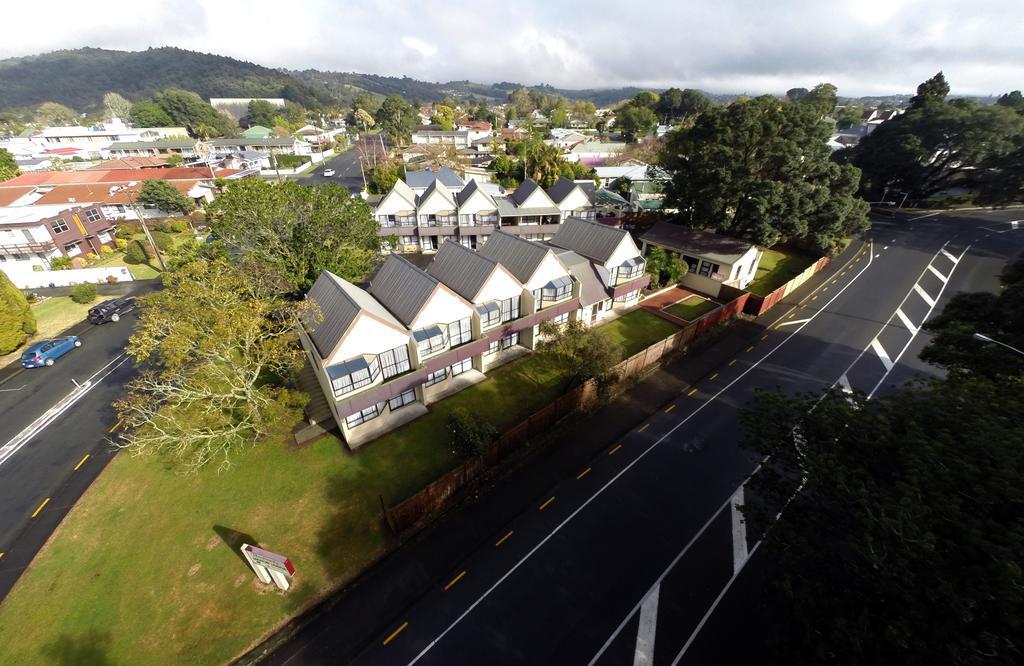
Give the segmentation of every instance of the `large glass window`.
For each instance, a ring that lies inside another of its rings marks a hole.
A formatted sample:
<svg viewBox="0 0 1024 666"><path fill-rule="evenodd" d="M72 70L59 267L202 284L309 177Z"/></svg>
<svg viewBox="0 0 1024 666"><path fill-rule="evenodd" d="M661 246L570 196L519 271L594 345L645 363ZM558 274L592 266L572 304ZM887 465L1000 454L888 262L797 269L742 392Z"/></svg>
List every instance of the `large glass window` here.
<svg viewBox="0 0 1024 666"><path fill-rule="evenodd" d="M572 279L568 276L564 276L555 279L547 284L543 289L542 297L544 302L556 302L562 300L571 296L572 288Z"/></svg>
<svg viewBox="0 0 1024 666"><path fill-rule="evenodd" d="M101 215L98 210L94 209L89 209L85 211L86 220L90 222L95 222L101 220Z"/></svg>
<svg viewBox="0 0 1024 666"><path fill-rule="evenodd" d="M443 330L438 326L432 326L412 333L421 357L437 352L447 347L447 338Z"/></svg>
<svg viewBox="0 0 1024 666"><path fill-rule="evenodd" d="M705 260L701 262L699 273L703 276L710 277L714 274L718 272L720 268L719 264L710 262Z"/></svg>
<svg viewBox="0 0 1024 666"><path fill-rule="evenodd" d="M408 350L407 346L403 345L379 354L379 362L383 378L387 379L408 371L411 367Z"/></svg>
<svg viewBox="0 0 1024 666"><path fill-rule="evenodd" d="M639 295L639 290L635 290L614 298L614 301L619 303L628 302L637 299Z"/></svg>
<svg viewBox="0 0 1024 666"><path fill-rule="evenodd" d="M552 323L556 325L560 325L564 324L568 322L569 313L564 313L559 315L551 320Z"/></svg>
<svg viewBox="0 0 1024 666"><path fill-rule="evenodd" d="M639 257L628 260L618 267L617 272L617 277L618 281L627 281L641 276L644 269L644 261Z"/></svg>
<svg viewBox="0 0 1024 666"><path fill-rule="evenodd" d="M362 424L379 416L380 410L378 405L372 405L365 409L346 417L345 421L348 428L352 428Z"/></svg>
<svg viewBox="0 0 1024 666"><path fill-rule="evenodd" d="M495 354L499 350L500 346L500 341L495 341L490 343L488 349L482 354L485 356L489 356Z"/></svg>
<svg viewBox="0 0 1024 666"><path fill-rule="evenodd" d="M466 318L450 323L448 326L447 334L450 346L454 347L471 340L472 336L471 318Z"/></svg>
<svg viewBox="0 0 1024 666"><path fill-rule="evenodd" d="M480 319L482 328L485 329L495 325L502 321L502 308L498 302L492 302L481 305L475 307Z"/></svg>
<svg viewBox="0 0 1024 666"><path fill-rule="evenodd" d="M507 322L519 318L520 314L520 296L517 296L501 301L501 322Z"/></svg>
<svg viewBox="0 0 1024 666"><path fill-rule="evenodd" d="M336 397L364 387L372 383L380 376L380 368L377 359L373 359L369 364L362 357L329 367L328 372Z"/></svg>
<svg viewBox="0 0 1024 666"><path fill-rule="evenodd" d="M428 374L427 378L423 385L424 387L428 387L443 381L447 376L447 367L442 369Z"/></svg>
<svg viewBox="0 0 1024 666"><path fill-rule="evenodd" d="M460 362L450 366L450 373L452 377L459 375L472 369L472 359L467 358Z"/></svg>
<svg viewBox="0 0 1024 666"><path fill-rule="evenodd" d="M519 333L517 332L509 335L501 339L501 349L507 349L519 343Z"/></svg>
<svg viewBox="0 0 1024 666"><path fill-rule="evenodd" d="M411 403L416 401L415 390L410 388L409 390L405 391L398 396L389 400L388 403L389 408L393 411Z"/></svg>

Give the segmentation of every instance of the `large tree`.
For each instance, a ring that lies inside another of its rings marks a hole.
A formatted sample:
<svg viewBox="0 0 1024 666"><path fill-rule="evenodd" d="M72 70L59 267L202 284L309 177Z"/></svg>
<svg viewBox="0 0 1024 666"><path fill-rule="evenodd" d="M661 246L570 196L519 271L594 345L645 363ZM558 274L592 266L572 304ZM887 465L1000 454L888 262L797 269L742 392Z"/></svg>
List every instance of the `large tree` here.
<svg viewBox="0 0 1024 666"><path fill-rule="evenodd" d="M17 176L21 173L14 156L6 149L0 148L0 181L8 180Z"/></svg>
<svg viewBox="0 0 1024 666"><path fill-rule="evenodd" d="M1012 108L1019 113L1024 113L1024 96L1019 90L1015 90L1008 93L1001 95L997 100L996 104Z"/></svg>
<svg viewBox="0 0 1024 666"><path fill-rule="evenodd" d="M292 292L303 292L311 286L322 270L329 270L352 282L361 282L377 264L380 256L379 225L374 221L368 204L335 183L305 187L291 180L277 183L256 179L242 179L230 182L226 190L208 208L211 231L233 254L280 272Z"/></svg>
<svg viewBox="0 0 1024 666"><path fill-rule="evenodd" d="M378 124L395 142L408 142L412 129L418 124L419 118L417 109L398 95L390 95L384 101L374 116Z"/></svg>
<svg viewBox="0 0 1024 666"><path fill-rule="evenodd" d="M173 124L171 117L155 102L151 100L143 100L132 105L129 116L131 122L134 127L139 127L143 128L152 127L167 127Z"/></svg>
<svg viewBox="0 0 1024 666"><path fill-rule="evenodd" d="M916 95L911 98L909 106L910 109L917 109L929 104L934 104L943 103L950 92L950 87L941 71L918 86Z"/></svg>
<svg viewBox="0 0 1024 666"><path fill-rule="evenodd" d="M33 118L35 122L47 126L65 126L77 124L79 119L79 114L72 109L62 104L54 102L44 102L36 107Z"/></svg>
<svg viewBox="0 0 1024 666"><path fill-rule="evenodd" d="M145 181L139 191L138 200L142 203L154 206L159 210L168 213L188 214L195 209L195 203L167 181L158 179Z"/></svg>
<svg viewBox="0 0 1024 666"><path fill-rule="evenodd" d="M780 241L798 241L822 251L832 250L841 239L866 228L868 205L855 196L860 175L856 168L831 162L827 142L829 128L820 118L819 108L811 104L786 104L767 96L710 109L699 117L693 126L668 134L662 154L662 165L673 174L666 191L668 204L679 211L678 220L687 225L744 237L769 248Z"/></svg>
<svg viewBox="0 0 1024 666"><path fill-rule="evenodd" d="M173 124L187 127L193 136L207 135L212 136L234 136L237 132L237 125L231 118L215 109L207 102L194 93L178 89L168 89L155 94L153 100L170 118Z"/></svg>
<svg viewBox="0 0 1024 666"><path fill-rule="evenodd" d="M207 465L230 466L240 451L273 434L284 436L296 420L305 397L275 383L275 378L285 377L301 365L302 355L295 328L301 305L281 298L275 275L254 264L239 267L223 257L192 259L164 275L164 289L141 298L144 305L138 326L129 343L128 354L145 368L128 386L128 394L114 405L126 429L118 445L132 453L163 455L182 472L193 473Z"/></svg>
<svg viewBox="0 0 1024 666"><path fill-rule="evenodd" d="M540 325L540 332L543 338L538 347L537 353L564 371L569 388L590 379L609 380L613 368L622 359L623 351L621 346L598 328L593 328L575 319L561 324L546 321Z"/></svg>
<svg viewBox="0 0 1024 666"><path fill-rule="evenodd" d="M3 271L0 271L0 355L13 351L23 344L28 336L36 332L36 321L30 306L22 292L18 290Z"/></svg>
<svg viewBox="0 0 1024 666"><path fill-rule="evenodd" d="M615 126L623 135L627 141L634 142L652 132L658 124L658 116L654 111L645 106L639 106L630 104L622 108L616 113Z"/></svg>
<svg viewBox="0 0 1024 666"><path fill-rule="evenodd" d="M831 115L834 111L837 101L837 88L833 84L827 83L821 83L816 86L805 95L798 100L799 103L808 105L814 108L821 118Z"/></svg>
<svg viewBox="0 0 1024 666"><path fill-rule="evenodd" d="M711 105L710 101L697 90L689 89L681 90L677 88L670 88L661 94L657 107L658 112L666 122L670 122L680 120L685 121L707 110Z"/></svg>
<svg viewBox="0 0 1024 666"><path fill-rule="evenodd" d="M250 127L258 125L269 128L273 127L276 116L279 110L274 104L262 99L253 99L248 103L246 116L243 119L245 126Z"/></svg>
<svg viewBox="0 0 1024 666"><path fill-rule="evenodd" d="M121 95L115 92L109 92L103 95L104 114L107 119L116 118L129 123L133 104Z"/></svg>

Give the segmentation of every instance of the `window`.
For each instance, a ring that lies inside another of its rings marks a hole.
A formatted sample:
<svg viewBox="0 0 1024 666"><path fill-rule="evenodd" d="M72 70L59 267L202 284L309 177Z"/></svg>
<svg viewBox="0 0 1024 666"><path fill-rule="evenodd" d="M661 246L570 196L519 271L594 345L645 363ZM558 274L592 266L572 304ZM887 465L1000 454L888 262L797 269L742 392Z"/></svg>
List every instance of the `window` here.
<svg viewBox="0 0 1024 666"><path fill-rule="evenodd" d="M379 377L380 373L379 363L376 358L369 364L362 358L358 358L331 366L327 370L336 397L369 385Z"/></svg>
<svg viewBox="0 0 1024 666"><path fill-rule="evenodd" d="M707 277L711 277L713 274L718 273L720 267L719 264L710 262L705 260L701 262L699 271L700 275Z"/></svg>
<svg viewBox="0 0 1024 666"><path fill-rule="evenodd" d="M542 293L542 289L536 289L532 291L532 295L535 305L535 309L539 309L541 307Z"/></svg>
<svg viewBox="0 0 1024 666"><path fill-rule="evenodd" d="M423 385L424 387L428 387L438 383L444 380L447 376L447 367L440 370L429 374L428 374L427 378Z"/></svg>
<svg viewBox="0 0 1024 666"><path fill-rule="evenodd" d="M411 403L416 401L415 389L410 389L405 391L398 396L389 400L388 403L389 408L393 411Z"/></svg>
<svg viewBox="0 0 1024 666"><path fill-rule="evenodd" d="M345 421L348 428L353 428L379 416L380 410L378 405L372 405L370 407L346 417Z"/></svg>
<svg viewBox="0 0 1024 666"><path fill-rule="evenodd" d="M481 324L481 328L485 329L497 324L502 320L502 306L497 302L491 302L482 305L476 306L476 310L480 318Z"/></svg>
<svg viewBox="0 0 1024 666"><path fill-rule="evenodd" d="M639 290L635 290L614 298L614 302L620 303L627 302L634 300L639 296Z"/></svg>
<svg viewBox="0 0 1024 666"><path fill-rule="evenodd" d="M51 223L51 228L55 234L58 234L69 231L69 227L66 221L62 219L57 219Z"/></svg>
<svg viewBox="0 0 1024 666"><path fill-rule="evenodd" d="M572 279L568 276L562 276L548 283L543 289L543 301L548 302L556 302L562 300L571 296L572 288Z"/></svg>
<svg viewBox="0 0 1024 666"><path fill-rule="evenodd" d="M501 322L507 322L519 318L520 314L520 297L519 295L501 301Z"/></svg>
<svg viewBox="0 0 1024 666"><path fill-rule="evenodd" d="M441 350L447 347L447 338L444 331L437 325L416 331L412 333L418 349L421 356L425 356Z"/></svg>
<svg viewBox="0 0 1024 666"><path fill-rule="evenodd" d="M499 340L494 342L490 343L488 349L482 354L485 356L489 356L495 354L500 349L500 344Z"/></svg>
<svg viewBox="0 0 1024 666"><path fill-rule="evenodd" d="M519 343L519 333L517 332L509 335L501 339L501 349L507 349Z"/></svg>
<svg viewBox="0 0 1024 666"><path fill-rule="evenodd" d="M85 211L85 215L88 222L96 222L100 220L102 216L98 210L94 209L89 209Z"/></svg>
<svg viewBox="0 0 1024 666"><path fill-rule="evenodd" d="M698 273L698 268L699 260L694 257L686 255L682 255L682 260L687 264L689 273Z"/></svg>
<svg viewBox="0 0 1024 666"><path fill-rule="evenodd" d="M471 318L465 318L448 324L447 331L447 336L451 347L457 346L471 340L472 336Z"/></svg>
<svg viewBox="0 0 1024 666"><path fill-rule="evenodd" d="M625 281L633 279L640 276L643 272L644 268L644 263L641 257L637 257L628 260L618 267L617 272L618 281Z"/></svg>
<svg viewBox="0 0 1024 666"><path fill-rule="evenodd" d="M385 380L410 370L411 366L407 347L403 345L384 352L378 356L382 376Z"/></svg>
<svg viewBox="0 0 1024 666"><path fill-rule="evenodd" d="M568 320L569 315L568 311L552 319L551 322L556 325L561 325L565 324Z"/></svg>
<svg viewBox="0 0 1024 666"><path fill-rule="evenodd" d="M458 363L451 365L449 370L452 377L459 375L472 369L472 359L468 358Z"/></svg>

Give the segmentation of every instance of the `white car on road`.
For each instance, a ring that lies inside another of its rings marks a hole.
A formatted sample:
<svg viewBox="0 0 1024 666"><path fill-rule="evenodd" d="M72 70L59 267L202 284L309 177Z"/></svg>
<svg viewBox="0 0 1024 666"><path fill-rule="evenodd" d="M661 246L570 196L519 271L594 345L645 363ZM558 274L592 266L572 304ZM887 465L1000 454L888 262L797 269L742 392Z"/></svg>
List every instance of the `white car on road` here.
<svg viewBox="0 0 1024 666"><path fill-rule="evenodd" d="M322 175L326 177L330 177L335 175L335 170L331 168L326 168L322 173Z"/></svg>

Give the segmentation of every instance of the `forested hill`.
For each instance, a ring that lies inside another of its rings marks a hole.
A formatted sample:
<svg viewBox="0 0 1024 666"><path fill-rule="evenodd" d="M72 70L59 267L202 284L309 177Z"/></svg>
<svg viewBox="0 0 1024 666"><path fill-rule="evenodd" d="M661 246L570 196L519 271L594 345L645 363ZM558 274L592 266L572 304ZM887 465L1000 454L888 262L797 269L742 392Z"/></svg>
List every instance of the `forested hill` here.
<svg viewBox="0 0 1024 666"><path fill-rule="evenodd" d="M102 107L102 95L107 92L116 92L134 101L149 97L156 92L173 86L195 92L205 99L212 97L286 97L308 108L330 99L323 89L317 90L284 72L227 57L166 47L134 52L87 48L59 51L40 55L0 60L0 109L27 107L48 101L58 102L81 112L95 111Z"/></svg>

